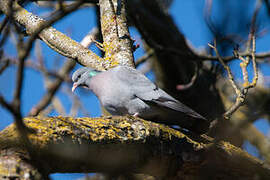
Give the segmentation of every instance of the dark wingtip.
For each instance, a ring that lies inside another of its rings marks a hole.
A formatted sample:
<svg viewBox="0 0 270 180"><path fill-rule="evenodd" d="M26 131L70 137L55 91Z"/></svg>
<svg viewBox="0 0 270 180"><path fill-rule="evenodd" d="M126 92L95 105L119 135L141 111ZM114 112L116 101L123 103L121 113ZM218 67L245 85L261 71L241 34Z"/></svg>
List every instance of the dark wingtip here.
<svg viewBox="0 0 270 180"><path fill-rule="evenodd" d="M188 115L194 118L198 119L202 119L206 121L209 121L207 119L198 113L194 111L195 112L189 113L188 114Z"/></svg>

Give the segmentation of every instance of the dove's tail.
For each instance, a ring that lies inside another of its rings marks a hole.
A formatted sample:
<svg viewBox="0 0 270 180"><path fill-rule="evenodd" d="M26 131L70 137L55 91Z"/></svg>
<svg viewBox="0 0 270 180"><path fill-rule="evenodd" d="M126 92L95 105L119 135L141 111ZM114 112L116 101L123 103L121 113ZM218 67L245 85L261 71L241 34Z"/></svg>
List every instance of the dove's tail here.
<svg viewBox="0 0 270 180"><path fill-rule="evenodd" d="M168 124L173 122L176 124L193 132L200 134L207 132L209 129L210 123L207 119L187 106L176 100L174 101L163 101L159 99L154 101L160 107L164 107L168 109L169 111L163 110L168 113L166 115L162 115L165 117L159 117L164 120L164 123L168 123Z"/></svg>
<svg viewBox="0 0 270 180"><path fill-rule="evenodd" d="M205 118L201 115L190 108L182 103L176 100L174 101L170 100L169 102L168 100L166 101L155 100L154 102L161 106L166 107L173 110L178 111L190 116L198 119L202 119L206 120L206 118Z"/></svg>

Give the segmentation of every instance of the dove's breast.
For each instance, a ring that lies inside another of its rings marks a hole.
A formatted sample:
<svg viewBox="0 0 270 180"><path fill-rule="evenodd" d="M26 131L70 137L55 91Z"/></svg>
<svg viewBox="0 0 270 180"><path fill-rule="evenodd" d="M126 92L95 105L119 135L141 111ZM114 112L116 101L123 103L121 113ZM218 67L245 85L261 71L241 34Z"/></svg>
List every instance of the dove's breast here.
<svg viewBox="0 0 270 180"><path fill-rule="evenodd" d="M135 98L133 93L129 91L129 87L123 83L118 80L112 73L108 74L107 72L103 72L103 73L97 75L92 78L90 82L90 88L98 98L101 103L105 108L105 109L113 115L121 115L128 114L128 109L127 105L131 100Z"/></svg>

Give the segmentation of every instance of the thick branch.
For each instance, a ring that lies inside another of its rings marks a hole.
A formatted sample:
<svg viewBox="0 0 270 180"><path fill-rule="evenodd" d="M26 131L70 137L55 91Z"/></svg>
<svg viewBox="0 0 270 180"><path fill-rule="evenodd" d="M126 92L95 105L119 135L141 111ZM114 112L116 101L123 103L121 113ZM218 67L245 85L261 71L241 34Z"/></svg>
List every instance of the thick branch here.
<svg viewBox="0 0 270 180"><path fill-rule="evenodd" d="M233 146L226 142L213 143L210 138L204 137L187 136L179 131L174 130L165 126L131 117L88 118L79 118L75 119L67 117L29 117L24 119L25 124L37 131L28 137L34 146L36 154L40 165L50 173L59 172L103 172L114 173L126 171L126 172L150 174L159 177L170 179L170 177L188 179L186 178L215 179L217 178L222 179L252 179L255 177L262 179L268 179L270 172L259 160L249 155L240 149ZM0 143L1 151L10 152L10 158L16 155L17 152L24 152L24 144L20 144L20 139L14 125L11 125L0 133ZM7 169L0 156L0 170L1 176L8 175ZM21 157L23 162L32 162L26 154L22 153Z"/></svg>
<svg viewBox="0 0 270 180"><path fill-rule="evenodd" d="M39 32L39 37L50 47L62 55L73 59L84 66L92 67L96 69L103 70L105 65L101 58L91 51L70 38L62 33L51 27L49 27ZM31 13L27 11L20 6L14 2L13 5L16 10L13 14L14 20L26 28L27 33L30 35L34 34L43 24L46 24L46 21ZM7 15L9 14L9 0L0 0L0 10Z"/></svg>
<svg viewBox="0 0 270 180"><path fill-rule="evenodd" d="M134 67L134 62L132 48L132 40L129 33L126 16L127 16L126 7L126 0L100 0L99 5L100 7L101 27L103 38L103 46L105 53L105 59L110 60L112 67L118 64L131 66Z"/></svg>

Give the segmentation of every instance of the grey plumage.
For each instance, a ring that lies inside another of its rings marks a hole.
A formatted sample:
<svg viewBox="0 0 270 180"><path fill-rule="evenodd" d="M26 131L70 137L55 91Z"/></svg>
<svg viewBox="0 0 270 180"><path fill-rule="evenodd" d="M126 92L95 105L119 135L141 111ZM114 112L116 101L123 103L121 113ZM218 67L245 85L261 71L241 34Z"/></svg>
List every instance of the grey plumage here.
<svg viewBox="0 0 270 180"><path fill-rule="evenodd" d="M99 72L89 68L83 68L79 69L73 74L72 79L74 83L72 88L73 92L77 86L82 86L91 90L96 94L104 108L113 115L123 115L128 114L137 116L147 120L163 123L169 125L179 125L179 126L193 131L197 133L202 133L208 130L209 122L199 114L177 100L158 87L145 76L135 69L125 66L118 66L103 72Z"/></svg>

